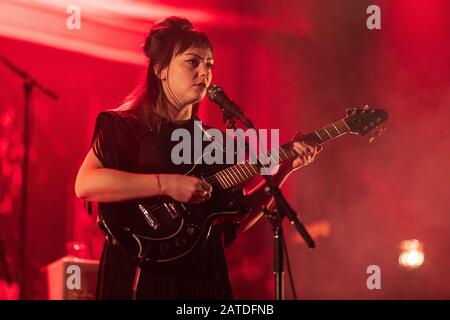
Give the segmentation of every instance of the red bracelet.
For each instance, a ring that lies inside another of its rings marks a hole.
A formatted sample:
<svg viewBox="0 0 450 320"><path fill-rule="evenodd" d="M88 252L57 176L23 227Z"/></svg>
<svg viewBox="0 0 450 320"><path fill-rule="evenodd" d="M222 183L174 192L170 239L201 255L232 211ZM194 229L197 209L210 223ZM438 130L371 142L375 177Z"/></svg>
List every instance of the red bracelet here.
<svg viewBox="0 0 450 320"><path fill-rule="evenodd" d="M160 183L160 178L159 174L156 174L156 177L159 189L162 190L161 181Z"/></svg>

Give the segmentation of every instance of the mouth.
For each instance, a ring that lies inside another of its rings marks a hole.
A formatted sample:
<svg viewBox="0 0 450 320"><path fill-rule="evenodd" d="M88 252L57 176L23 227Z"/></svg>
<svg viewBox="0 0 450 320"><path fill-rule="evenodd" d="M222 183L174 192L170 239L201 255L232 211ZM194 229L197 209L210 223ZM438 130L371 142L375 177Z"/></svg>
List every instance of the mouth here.
<svg viewBox="0 0 450 320"><path fill-rule="evenodd" d="M206 84L204 83L198 83L200 84L196 84L195 86L203 90L206 89Z"/></svg>

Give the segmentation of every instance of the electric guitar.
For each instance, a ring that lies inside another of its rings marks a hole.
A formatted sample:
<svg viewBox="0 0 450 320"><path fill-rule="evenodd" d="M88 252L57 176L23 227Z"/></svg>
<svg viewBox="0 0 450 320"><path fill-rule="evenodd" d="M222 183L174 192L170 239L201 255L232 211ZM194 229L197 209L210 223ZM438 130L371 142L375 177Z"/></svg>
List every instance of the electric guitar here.
<svg viewBox="0 0 450 320"><path fill-rule="evenodd" d="M193 257L206 241L213 225L224 218L238 220L248 212L248 208L243 208L240 204L243 183L260 174L260 166L247 162L224 167L209 165L197 165L198 160L189 171L184 174L203 179L214 187L210 199L200 204L188 204L178 202L169 197L162 196L111 204L105 204L107 209L100 216L99 223L100 227L107 236L117 243L130 255L145 264L153 264L176 263ZM308 141L320 145L349 133L359 134L363 136L377 128L379 135L381 126L388 118L387 112L381 109L370 109L366 107L362 109L352 109L345 117L322 128L300 137L301 141ZM267 156L278 155L279 163L295 159L297 155L292 149L292 141L273 151Z"/></svg>

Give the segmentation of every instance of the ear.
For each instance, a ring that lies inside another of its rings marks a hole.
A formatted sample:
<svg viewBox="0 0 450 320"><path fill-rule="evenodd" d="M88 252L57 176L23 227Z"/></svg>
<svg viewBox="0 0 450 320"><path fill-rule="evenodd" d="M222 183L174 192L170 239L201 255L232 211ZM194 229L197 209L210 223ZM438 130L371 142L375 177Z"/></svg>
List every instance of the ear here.
<svg viewBox="0 0 450 320"><path fill-rule="evenodd" d="M153 70L156 76L161 80L166 80L167 76L167 67L161 70L159 65L155 65L153 68Z"/></svg>

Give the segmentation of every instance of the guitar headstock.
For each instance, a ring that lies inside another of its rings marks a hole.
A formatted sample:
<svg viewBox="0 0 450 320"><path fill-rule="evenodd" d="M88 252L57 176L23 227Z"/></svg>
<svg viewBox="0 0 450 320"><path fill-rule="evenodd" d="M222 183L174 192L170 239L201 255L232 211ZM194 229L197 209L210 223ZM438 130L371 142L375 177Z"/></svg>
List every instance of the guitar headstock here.
<svg viewBox="0 0 450 320"><path fill-rule="evenodd" d="M358 108L351 109L347 111L347 116L344 120L350 129L351 132L357 134L364 136L373 130L378 128L380 130L377 130L378 136L384 129L380 128L382 124L386 122L388 118L388 114L385 110L381 109L377 109L366 107L357 109Z"/></svg>

